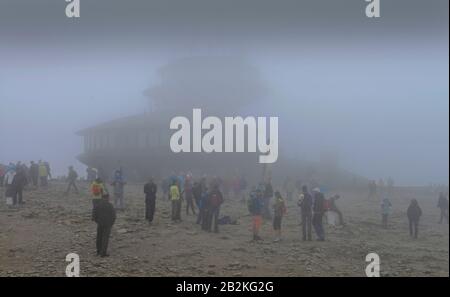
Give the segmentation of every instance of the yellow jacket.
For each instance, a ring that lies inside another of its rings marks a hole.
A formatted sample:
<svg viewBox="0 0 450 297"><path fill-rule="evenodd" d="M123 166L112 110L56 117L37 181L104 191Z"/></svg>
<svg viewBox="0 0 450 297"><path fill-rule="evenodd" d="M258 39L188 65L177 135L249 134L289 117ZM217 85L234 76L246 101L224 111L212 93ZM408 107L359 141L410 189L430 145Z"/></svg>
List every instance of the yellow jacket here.
<svg viewBox="0 0 450 297"><path fill-rule="evenodd" d="M177 185L172 185L170 188L170 196L171 200L179 200L180 198L180 194L179 189Z"/></svg>
<svg viewBox="0 0 450 297"><path fill-rule="evenodd" d="M94 197L94 199L98 199L102 198L103 194L106 193L104 184L103 183L99 183L95 181L93 181L90 188L91 192Z"/></svg>

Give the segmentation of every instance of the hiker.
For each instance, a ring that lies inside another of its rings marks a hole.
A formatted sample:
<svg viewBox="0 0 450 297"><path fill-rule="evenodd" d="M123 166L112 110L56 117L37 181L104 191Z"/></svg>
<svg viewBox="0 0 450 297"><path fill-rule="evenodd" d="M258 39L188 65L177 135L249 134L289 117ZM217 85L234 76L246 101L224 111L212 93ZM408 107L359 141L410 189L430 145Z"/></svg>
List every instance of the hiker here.
<svg viewBox="0 0 450 297"><path fill-rule="evenodd" d="M304 242L305 241L307 240L310 241L312 240L311 232L312 222L312 208L313 202L312 197L308 190L307 186L302 186L302 194L300 195L300 199L298 202L298 206L300 206L301 210L302 237Z"/></svg>
<svg viewBox="0 0 450 297"><path fill-rule="evenodd" d="M97 173L92 167L88 167L86 170L86 179L89 184L91 184L97 177Z"/></svg>
<svg viewBox="0 0 450 297"><path fill-rule="evenodd" d="M200 189L201 193L200 195L199 206L198 204L199 211L197 219L197 224L201 225L203 230L206 230L206 228L208 221L208 211L207 207L208 199L208 188L201 183L200 184Z"/></svg>
<svg viewBox="0 0 450 297"><path fill-rule="evenodd" d="M114 198L114 204L115 208L119 210L123 210L124 208L124 185L126 184L123 173L122 168L118 168L120 169L115 170L113 174L113 182L110 184L113 186Z"/></svg>
<svg viewBox="0 0 450 297"><path fill-rule="evenodd" d="M65 194L68 195L72 187L73 187L76 193L79 194L79 191L77 186L76 185L76 181L78 177L78 173L74 170L73 166L69 166L69 170L67 179L68 185L67 189Z"/></svg>
<svg viewBox="0 0 450 297"><path fill-rule="evenodd" d="M275 202L273 206L274 210L274 213L273 228L275 232L276 236L274 242L278 242L281 241L281 233L282 217L285 215L286 211L286 207L285 202L281 195L279 191L275 191Z"/></svg>
<svg viewBox="0 0 450 297"><path fill-rule="evenodd" d="M219 232L218 225L219 216L220 212L220 207L224 200L218 184L215 184L213 190L208 194L207 211L208 215L207 224L207 231L211 233L212 226L214 226L214 232L217 233Z"/></svg>
<svg viewBox="0 0 450 297"><path fill-rule="evenodd" d="M250 197L248 201L248 209L252 218L253 241L257 241L261 240L259 233L262 223L263 200L263 194L261 190L259 189L254 188L250 193Z"/></svg>
<svg viewBox="0 0 450 297"><path fill-rule="evenodd" d="M155 207L157 189L157 185L154 182L152 178L150 178L148 183L146 183L144 187L145 199L145 219L150 223L152 223L154 217Z"/></svg>
<svg viewBox="0 0 450 297"><path fill-rule="evenodd" d="M269 219L271 219L271 214L269 209L270 203L270 201L273 196L273 188L271 183L271 179L269 178L267 182L264 186L263 201L264 205L263 214L264 218Z"/></svg>
<svg viewBox="0 0 450 297"><path fill-rule="evenodd" d="M443 220L445 219L448 225L449 221L448 215L449 203L447 197L445 196L443 192L440 192L437 206L440 210L440 217L439 224L442 224Z"/></svg>
<svg viewBox="0 0 450 297"><path fill-rule="evenodd" d="M6 166L5 166L2 164L0 164L0 187L3 187L5 174L6 174Z"/></svg>
<svg viewBox="0 0 450 297"><path fill-rule="evenodd" d="M241 201L241 202L245 203L245 192L247 188L247 181L245 177L243 176L241 176L239 184L240 184Z"/></svg>
<svg viewBox="0 0 450 297"><path fill-rule="evenodd" d="M382 220L382 224L383 228L387 229L388 227L388 219L391 212L391 209L392 205L389 199L388 198L384 198L381 204Z"/></svg>
<svg viewBox="0 0 450 297"><path fill-rule="evenodd" d="M339 225L343 226L345 225L342 212L339 210L336 204L336 202L339 198L340 200L340 195L333 195L329 200L329 211L331 211L337 214L339 219Z"/></svg>
<svg viewBox="0 0 450 297"><path fill-rule="evenodd" d="M44 162L40 161L39 162L39 172L40 186L42 187L46 187L48 186L48 182L49 174L48 168Z"/></svg>
<svg viewBox="0 0 450 297"><path fill-rule="evenodd" d="M11 162L6 170L4 177L5 196L8 204L14 205L16 200L17 194L16 184L14 181L16 173L15 164L14 166Z"/></svg>
<svg viewBox="0 0 450 297"><path fill-rule="evenodd" d="M374 198L376 198L377 186L376 182L374 181L370 181L369 184L368 189L369 187L369 192L368 199L370 200Z"/></svg>
<svg viewBox="0 0 450 297"><path fill-rule="evenodd" d="M233 197L234 199L238 199L240 197L241 193L241 180L237 175L235 176L234 176L231 182L231 185L233 193Z"/></svg>
<svg viewBox="0 0 450 297"><path fill-rule="evenodd" d="M166 178L161 181L161 186L163 193L163 198L164 200L167 196L167 199L171 199L169 197L169 191L171 183L170 182L170 178Z"/></svg>
<svg viewBox="0 0 450 297"><path fill-rule="evenodd" d="M422 214L422 211L418 204L417 200L416 199L412 199L410 204L407 210L407 215L409 222L409 228L410 236L416 238L418 237L418 231L419 221Z"/></svg>
<svg viewBox="0 0 450 297"><path fill-rule="evenodd" d="M319 188L315 188L313 191L314 194L313 199L313 211L312 224L314 228L319 241L323 241L325 240L325 236L323 224L323 216L325 212L324 206L325 202L325 199Z"/></svg>
<svg viewBox="0 0 450 297"><path fill-rule="evenodd" d="M27 179L25 171L21 165L17 166L16 167L16 173L13 180L13 186L15 190L15 194L13 197L13 205L22 204L26 204L23 200L23 190L27 183Z"/></svg>
<svg viewBox="0 0 450 297"><path fill-rule="evenodd" d="M96 243L97 255L103 257L108 257L109 255L107 252L109 240L110 235L112 227L116 219L116 214L115 210L113 206L109 201L109 194L105 193L102 197L98 202L94 210L93 216L93 220L97 223L97 230Z"/></svg>
<svg viewBox="0 0 450 297"><path fill-rule="evenodd" d="M98 177L90 186L92 195L93 195L92 204L92 219L94 219L94 213L96 206L103 196L107 194L107 190L104 184L102 179Z"/></svg>
<svg viewBox="0 0 450 297"><path fill-rule="evenodd" d="M201 183L195 181L192 187L192 195L199 213L197 217L197 224L199 224L201 208L201 200L202 190Z"/></svg>
<svg viewBox="0 0 450 297"><path fill-rule="evenodd" d="M29 168L30 174L30 176L33 186L36 187L38 186L39 172L39 165L37 164L33 161L31 161L30 166L30 170Z"/></svg>
<svg viewBox="0 0 450 297"><path fill-rule="evenodd" d="M170 192L169 196L172 203L172 221L176 222L180 222L181 220L181 197L180 192L177 181L173 181L171 188L170 186Z"/></svg>
<svg viewBox="0 0 450 297"><path fill-rule="evenodd" d="M284 183L283 187L286 193L286 197L288 201L291 201L293 197L295 190L295 185L291 178L289 177L287 177Z"/></svg>
<svg viewBox="0 0 450 297"><path fill-rule="evenodd" d="M193 215L196 215L194 204L193 187L192 183L192 179L191 175L188 174L186 177L184 185L184 194L186 201L186 215L189 215L189 211L191 208Z"/></svg>

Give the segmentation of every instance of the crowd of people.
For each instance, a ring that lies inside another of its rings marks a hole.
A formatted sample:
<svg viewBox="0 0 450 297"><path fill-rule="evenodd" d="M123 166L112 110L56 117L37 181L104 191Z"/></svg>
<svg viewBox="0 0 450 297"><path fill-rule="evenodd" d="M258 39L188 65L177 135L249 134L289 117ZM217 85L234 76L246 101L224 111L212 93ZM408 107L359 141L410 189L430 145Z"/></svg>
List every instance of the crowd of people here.
<svg viewBox="0 0 450 297"><path fill-rule="evenodd" d="M265 177L262 182L248 190L246 177L236 175L228 179L206 175L196 178L190 173L172 174L158 183L152 178L145 183L143 190L145 201L145 218L151 225L155 216L158 188L159 184L162 190L162 197L171 202L171 220L175 223L182 223L182 207L184 202L186 216L191 214L196 216L196 222L203 231L219 233L219 224L234 222L229 216L221 217L221 206L226 201L246 203L247 209L251 217L253 241L261 241L260 230L264 221L271 221L275 236L274 243L282 240L282 226L283 218L287 212L287 204L285 198L289 201L297 198L297 204L300 209L301 233L303 241L311 241L313 229L318 241L325 241L324 216L332 214L336 216L338 225L345 226L344 217L336 202L341 195L333 195L327 198L316 183L304 184L289 177L285 181L281 190L274 190L271 177ZM116 169L107 181L98 174L98 170L88 167L86 171L86 179L92 199L92 219L97 225L97 233L96 246L98 255L104 257L108 256L107 249L111 229L116 219L116 211L125 211L124 189L127 183L122 166ZM24 204L23 190L26 185L45 188L49 186L51 172L49 163L42 161L36 163L32 161L28 167L20 162L6 166L0 164L0 185L5 188L4 193L8 203L12 207ZM417 238L422 211L416 199L412 199L406 212L411 237ZM393 180L388 180L388 187L381 204L381 226L388 229L392 205L389 198L393 190ZM66 179L67 184L66 195L73 191L78 194L80 193L77 183L79 176L74 167L70 165ZM448 222L448 198L444 193L440 193L437 207L441 210L439 223ZM377 196L377 187L385 186L372 181L368 185L369 198L372 199ZM108 183L112 189L114 200L111 204ZM312 184L314 186L310 192L308 187ZM329 222L331 216L326 216Z"/></svg>

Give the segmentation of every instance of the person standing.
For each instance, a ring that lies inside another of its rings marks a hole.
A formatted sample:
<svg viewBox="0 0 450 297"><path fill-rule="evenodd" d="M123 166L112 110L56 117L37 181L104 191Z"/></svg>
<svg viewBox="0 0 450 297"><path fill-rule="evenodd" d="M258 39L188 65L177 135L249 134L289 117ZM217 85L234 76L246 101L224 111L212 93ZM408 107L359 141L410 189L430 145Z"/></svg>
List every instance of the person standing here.
<svg viewBox="0 0 450 297"><path fill-rule="evenodd" d="M157 189L157 185L154 183L153 178L150 178L149 182L145 184L144 188L145 198L145 219L150 223L152 223L154 217L156 198Z"/></svg>
<svg viewBox="0 0 450 297"><path fill-rule="evenodd" d="M256 188L251 191L249 200L248 201L248 208L249 212L252 217L252 222L253 240L256 241L262 240L259 234L262 223L263 201L262 202L263 196L263 194L261 190Z"/></svg>
<svg viewBox="0 0 450 297"><path fill-rule="evenodd" d="M36 187L38 186L39 172L39 165L37 164L33 161L31 161L30 166L30 176L33 186Z"/></svg>
<svg viewBox="0 0 450 297"><path fill-rule="evenodd" d="M171 186L169 192L170 192L169 196L172 204L172 221L176 222L180 222L181 220L181 197L180 192L177 181L174 181Z"/></svg>
<svg viewBox="0 0 450 297"><path fill-rule="evenodd" d="M89 167L86 170L86 179L88 183L89 184L90 184L97 178L97 174L95 170L93 169L95 168Z"/></svg>
<svg viewBox="0 0 450 297"><path fill-rule="evenodd" d="M189 211L191 208L193 215L196 215L194 204L194 201L193 188L191 175L187 174L185 179L184 186L184 196L186 200L186 215L189 215Z"/></svg>
<svg viewBox="0 0 450 297"><path fill-rule="evenodd" d="M300 199L298 203L301 209L302 234L303 241L307 241L305 240L311 241L312 239L311 231L312 227L312 207L313 203L312 201L312 197L308 190L307 186L303 186L302 189L302 194L300 195Z"/></svg>
<svg viewBox="0 0 450 297"><path fill-rule="evenodd" d="M5 196L7 200L7 204L9 199L11 202L9 203L14 204L15 204L16 199L17 195L16 183L14 182L16 174L16 170L14 165L10 163L6 170L4 177Z"/></svg>
<svg viewBox="0 0 450 297"><path fill-rule="evenodd" d="M94 219L94 215L95 209L98 203L102 198L104 195L108 194L107 190L104 184L102 179L98 177L95 181L91 184L90 189L93 196L92 203L92 219Z"/></svg>
<svg viewBox="0 0 450 297"><path fill-rule="evenodd" d="M314 228L319 241L324 241L325 239L325 235L323 225L323 216L325 212L324 206L325 200L323 193L321 193L319 188L316 188L312 191L314 192L313 207L313 211L312 224Z"/></svg>
<svg viewBox="0 0 450 297"><path fill-rule="evenodd" d="M384 229L387 229L388 227L388 221L391 210L392 205L389 199L388 198L384 198L381 205L382 219L382 225Z"/></svg>
<svg viewBox="0 0 450 297"><path fill-rule="evenodd" d="M65 193L67 195L68 195L72 187L73 187L76 193L79 194L79 191L77 186L76 185L76 181L78 177L78 173L74 170L73 166L69 166L69 170L67 179L68 185L67 189Z"/></svg>
<svg viewBox="0 0 450 297"><path fill-rule="evenodd" d="M273 188L271 183L271 179L269 178L267 182L265 183L264 188L264 206L263 215L265 219L271 219L270 205L271 202L270 202L272 198L274 193Z"/></svg>
<svg viewBox="0 0 450 297"><path fill-rule="evenodd" d="M208 198L208 223L207 232L211 232L212 228L214 228L214 232L217 233L219 232L218 224L220 212L220 207L224 201L223 196L220 190L219 189L219 185L215 183L213 190L209 193Z"/></svg>
<svg viewBox="0 0 450 297"><path fill-rule="evenodd" d="M40 161L39 162L39 172L40 186L43 187L47 187L48 185L48 181L49 173L48 168L44 162Z"/></svg>
<svg viewBox="0 0 450 297"><path fill-rule="evenodd" d="M418 237L418 231L419 221L422 214L422 211L418 204L418 203L416 199L412 199L410 205L407 210L407 215L409 222L409 226L410 236L416 238Z"/></svg>
<svg viewBox="0 0 450 297"><path fill-rule="evenodd" d="M447 197L445 196L443 192L442 191L439 195L438 204L437 206L440 210L440 217L439 224L442 224L443 221L446 220L447 224L449 223L448 216L448 212L449 206Z"/></svg>
<svg viewBox="0 0 450 297"><path fill-rule="evenodd" d="M98 202L94 210L93 216L93 220L97 223L97 230L96 243L97 255L104 257L108 257L109 255L107 252L109 240L110 235L113 224L114 225L116 218L116 214L115 210L113 206L109 201L109 194L105 194Z"/></svg>
<svg viewBox="0 0 450 297"><path fill-rule="evenodd" d="M123 173L122 168L118 168L120 169L115 170L113 174L113 182L110 184L113 186L114 200L114 204L115 208L119 210L123 210L124 208L124 187L126 183L125 180Z"/></svg>
<svg viewBox="0 0 450 297"><path fill-rule="evenodd" d="M340 200L340 195L335 195L329 199L329 204L330 208L329 210L337 214L339 219L339 225L344 226L345 226L343 215L339 208L337 207L336 202L339 198Z"/></svg>
<svg viewBox="0 0 450 297"><path fill-rule="evenodd" d="M276 234L276 238L275 238L274 242L278 242L281 241L281 231L282 219L286 212L286 207L285 202L281 195L277 190L275 193L275 202L273 206L274 208L274 213L273 228Z"/></svg>
<svg viewBox="0 0 450 297"><path fill-rule="evenodd" d="M20 165L16 167L16 173L13 182L13 186L15 189L15 193L16 193L13 197L13 205L21 204L25 204L23 200L23 190L27 183L27 179L26 174L24 168Z"/></svg>

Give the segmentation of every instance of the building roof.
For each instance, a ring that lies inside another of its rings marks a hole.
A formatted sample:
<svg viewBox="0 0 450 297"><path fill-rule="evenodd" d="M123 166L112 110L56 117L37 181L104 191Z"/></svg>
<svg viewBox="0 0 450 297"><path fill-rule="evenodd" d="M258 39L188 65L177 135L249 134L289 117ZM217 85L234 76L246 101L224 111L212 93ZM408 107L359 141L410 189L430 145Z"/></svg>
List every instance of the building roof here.
<svg viewBox="0 0 450 297"><path fill-rule="evenodd" d="M155 113L145 113L136 115L124 117L117 119L105 122L97 125L86 128L76 132L77 135L83 136L91 132L97 131L101 131L123 129L127 129L147 127L156 126L160 126L163 119L162 117Z"/></svg>

